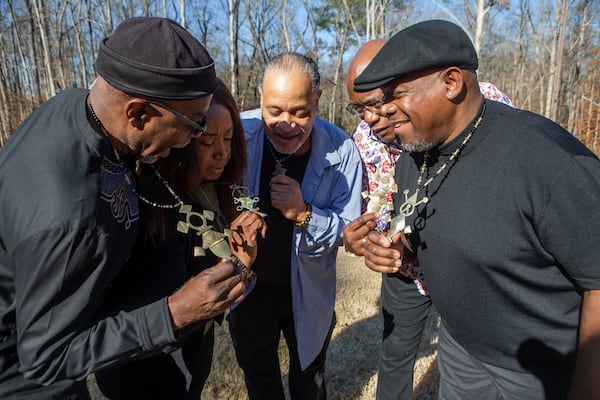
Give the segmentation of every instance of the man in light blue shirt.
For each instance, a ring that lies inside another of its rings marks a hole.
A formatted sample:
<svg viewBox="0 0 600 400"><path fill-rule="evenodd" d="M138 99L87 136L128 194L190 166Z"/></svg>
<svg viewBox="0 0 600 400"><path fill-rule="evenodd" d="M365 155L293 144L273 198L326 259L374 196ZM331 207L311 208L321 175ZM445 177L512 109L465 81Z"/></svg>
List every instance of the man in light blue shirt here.
<svg viewBox="0 0 600 400"><path fill-rule="evenodd" d="M230 329L238 361L243 370L250 399L284 399L277 349L282 331L288 347L290 356L289 386L292 399L326 399L324 376L325 357L334 324L336 261L338 246L342 244L342 232L345 225L360 215L362 170L360 157L352 140L345 132L316 116L321 92L319 74L314 60L296 53L285 53L273 59L266 67L261 84L261 108L242 114L247 140L249 164L243 182L259 199L259 209L267 214L266 220L269 228L266 238L258 243L258 256L253 266L259 277L253 292L230 313Z"/></svg>

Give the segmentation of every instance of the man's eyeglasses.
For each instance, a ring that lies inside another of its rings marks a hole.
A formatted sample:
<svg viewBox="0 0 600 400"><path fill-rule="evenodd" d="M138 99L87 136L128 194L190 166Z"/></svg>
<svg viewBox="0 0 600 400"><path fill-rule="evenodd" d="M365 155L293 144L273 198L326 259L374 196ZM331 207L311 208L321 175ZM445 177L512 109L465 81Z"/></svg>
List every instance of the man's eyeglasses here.
<svg viewBox="0 0 600 400"><path fill-rule="evenodd" d="M165 104L159 101L154 100L150 100L144 99L145 103L161 107L172 113L181 121L189 127L192 128L192 135L195 139L199 137L206 132L207 128L207 116L204 114L202 114L200 121L196 122L192 121L189 117Z"/></svg>
<svg viewBox="0 0 600 400"><path fill-rule="evenodd" d="M372 113L380 114L380 109L382 105L394 99L395 97L393 93L386 93L385 90L382 97L374 100L367 103L359 104L353 104L351 103L346 106L346 110L355 116L359 118L364 119L364 115L366 110Z"/></svg>

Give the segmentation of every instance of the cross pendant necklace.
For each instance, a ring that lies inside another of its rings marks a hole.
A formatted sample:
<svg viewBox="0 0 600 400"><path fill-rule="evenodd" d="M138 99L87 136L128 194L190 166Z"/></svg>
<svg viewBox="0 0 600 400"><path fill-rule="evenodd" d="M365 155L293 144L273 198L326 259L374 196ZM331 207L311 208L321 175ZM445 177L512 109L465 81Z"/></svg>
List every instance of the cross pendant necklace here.
<svg viewBox="0 0 600 400"><path fill-rule="evenodd" d="M432 179L428 180L426 184L421 189L421 184L427 169L427 162L430 154L427 151L424 155L424 159L420 169L420 173L417 181L417 185L413 195L409 196L409 189L405 189L403 192L405 201L399 206L399 214L390 220L390 225L389 236L391 237L402 230L406 235L412 232L411 226L406 224L406 218L413 215L418 205L429 202L429 198L426 196L419 200L418 199L419 192L427 186Z"/></svg>
<svg viewBox="0 0 600 400"><path fill-rule="evenodd" d="M420 172L415 191L410 197L408 188L403 191L404 197L404 201L398 209L399 213L390 222L390 228L388 234L390 238L401 231L407 234L413 233L411 225L406 223L406 218L413 215L418 205L427 203L430 198L426 196L419 200L418 198L420 191L424 189L442 172L446 169L451 162L455 161L458 156L464 147L466 145L482 122L486 109L486 104L484 99L481 112L470 131L463 140L461 144L453 151L447 161L438 168L435 174L429 177L425 183L421 186L423 179L428 168L427 164L429 157L429 152L425 151L423 162L420 168Z"/></svg>
<svg viewBox="0 0 600 400"><path fill-rule="evenodd" d="M286 171L286 167L283 167L283 162L284 162L291 157L291 154L284 155L282 158L278 158L275 153L275 151L272 144L268 138L265 138L267 145L272 156L275 162L274 172L273 170L272 176L285 175Z"/></svg>

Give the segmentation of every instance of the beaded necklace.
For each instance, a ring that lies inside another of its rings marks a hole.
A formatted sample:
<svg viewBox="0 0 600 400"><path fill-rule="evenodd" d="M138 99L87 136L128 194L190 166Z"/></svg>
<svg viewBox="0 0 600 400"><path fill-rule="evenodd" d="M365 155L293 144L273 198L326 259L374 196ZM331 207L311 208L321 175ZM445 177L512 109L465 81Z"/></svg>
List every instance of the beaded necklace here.
<svg viewBox="0 0 600 400"><path fill-rule="evenodd" d="M171 195L175 200L175 204L161 204L153 202L143 196L138 192L136 192L138 198L147 204L157 208L170 209L181 207L184 204L177 193L171 188L167 181L163 178L154 165L150 165L155 175L158 179Z"/></svg>
<svg viewBox="0 0 600 400"><path fill-rule="evenodd" d="M150 201L136 190L135 185L130 178L126 165L122 160L119 153L114 146L107 131L97 116L88 98L87 105L93 119L99 128L104 137L108 142L112 149L121 171L125 177L126 181L131 187L134 194L142 201L154 207L159 208L170 209L179 207L183 205L183 203L178 195L174 191L152 164L151 167L157 177L162 184L174 198L176 202L175 204L161 204Z"/></svg>
<svg viewBox="0 0 600 400"><path fill-rule="evenodd" d="M470 132L465 137L461 143L451 154L447 161L439 167L433 175L428 178L421 187L427 168L427 164L429 159L429 151L425 152L423 162L420 167L420 173L417 179L417 183L415 191L410 197L408 188L403 191L404 197L404 201L399 208L399 214L390 221L390 229L388 234L390 238L401 231L407 234L412 232L411 226L406 224L406 218L412 215L415 211L418 205L429 202L429 197L425 196L420 200L418 198L419 193L438 177L448 166L452 162L454 162L482 122L486 109L486 104L484 99L481 113L475 122Z"/></svg>

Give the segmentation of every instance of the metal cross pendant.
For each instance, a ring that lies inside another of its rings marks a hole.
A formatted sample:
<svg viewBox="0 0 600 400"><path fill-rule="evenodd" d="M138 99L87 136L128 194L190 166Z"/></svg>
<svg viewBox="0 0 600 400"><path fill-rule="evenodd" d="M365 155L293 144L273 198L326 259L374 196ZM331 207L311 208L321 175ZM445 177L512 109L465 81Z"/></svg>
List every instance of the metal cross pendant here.
<svg viewBox="0 0 600 400"><path fill-rule="evenodd" d="M235 184L231 185L233 201L237 205L235 210L240 211L247 210L258 214L266 218L267 214L260 212L258 207L256 207L259 201L259 197L252 194L247 187Z"/></svg>
<svg viewBox="0 0 600 400"><path fill-rule="evenodd" d="M416 190L412 196L408 197L409 190L406 188L403 192L405 200L400 206L399 211L399 215L395 216L390 222L390 229L388 234L389 238L393 236L397 233L403 231L406 235L412 232L411 226L406 224L406 218L412 215L415 211L417 206L428 202L429 198L424 196L422 200L418 200L419 190Z"/></svg>
<svg viewBox="0 0 600 400"><path fill-rule="evenodd" d="M275 163L275 167L272 175L275 176L281 175L285 175L286 171L286 168L283 167L283 160L277 159Z"/></svg>

